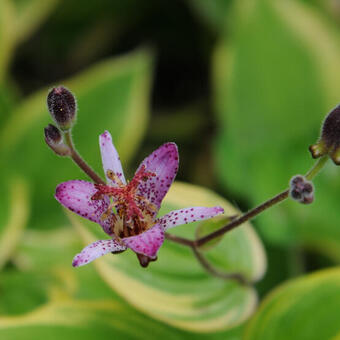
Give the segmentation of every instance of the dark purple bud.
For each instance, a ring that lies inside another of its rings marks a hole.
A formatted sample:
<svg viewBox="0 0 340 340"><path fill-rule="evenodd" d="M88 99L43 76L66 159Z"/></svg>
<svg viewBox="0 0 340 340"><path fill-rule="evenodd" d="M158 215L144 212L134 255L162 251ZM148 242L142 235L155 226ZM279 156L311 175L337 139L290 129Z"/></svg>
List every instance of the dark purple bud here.
<svg viewBox="0 0 340 340"><path fill-rule="evenodd" d="M322 127L321 136L317 143L309 147L311 153L313 158L317 158L329 154L331 158L336 165L340 165L340 105L339 105L331 111L325 119Z"/></svg>
<svg viewBox="0 0 340 340"><path fill-rule="evenodd" d="M295 175L290 181L290 185L289 194L292 199L304 204L309 204L313 202L314 198L314 188L312 182L308 181L305 177L300 175Z"/></svg>
<svg viewBox="0 0 340 340"><path fill-rule="evenodd" d="M63 140L62 135L59 129L50 123L44 130L45 140L48 146L57 154L61 156L66 156L70 155L70 150L68 146L63 143Z"/></svg>
<svg viewBox="0 0 340 340"><path fill-rule="evenodd" d="M299 191L301 190L294 189L293 188L290 192L291 197L295 200L300 200L302 196L301 192Z"/></svg>
<svg viewBox="0 0 340 340"><path fill-rule="evenodd" d="M60 131L58 128L51 124L49 124L45 129L44 127L45 139L48 144L59 144L62 140L62 136Z"/></svg>
<svg viewBox="0 0 340 340"><path fill-rule="evenodd" d="M53 88L49 93L47 97L47 103L48 109L52 117L57 124L61 130L68 130L72 127L76 117L77 104L75 98L71 92L63 86L58 86L60 87Z"/></svg>

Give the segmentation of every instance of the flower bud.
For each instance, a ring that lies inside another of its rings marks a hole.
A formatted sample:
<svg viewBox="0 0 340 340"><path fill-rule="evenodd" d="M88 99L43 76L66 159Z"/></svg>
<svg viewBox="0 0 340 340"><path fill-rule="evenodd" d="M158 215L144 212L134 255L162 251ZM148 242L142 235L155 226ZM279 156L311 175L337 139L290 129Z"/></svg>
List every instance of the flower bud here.
<svg viewBox="0 0 340 340"><path fill-rule="evenodd" d="M44 127L45 140L48 146L57 154L61 156L66 156L70 155L70 151L67 145L64 144L63 141L61 133L58 128L51 124L49 124L45 129Z"/></svg>
<svg viewBox="0 0 340 340"><path fill-rule="evenodd" d="M47 103L48 109L52 117L58 126L61 130L66 131L72 127L76 117L77 104L75 98L71 92L63 86L58 86L60 87L53 88L49 93L47 97Z"/></svg>
<svg viewBox="0 0 340 340"><path fill-rule="evenodd" d="M292 199L304 204L309 204L313 202L314 198L314 188L312 182L308 181L304 176L300 175L296 175L291 179L290 184L289 194Z"/></svg>
<svg viewBox="0 0 340 340"><path fill-rule="evenodd" d="M309 147L311 153L313 158L317 158L328 154L336 165L340 165L340 105L339 105L331 111L326 118L323 124L321 134L319 141L315 144Z"/></svg>

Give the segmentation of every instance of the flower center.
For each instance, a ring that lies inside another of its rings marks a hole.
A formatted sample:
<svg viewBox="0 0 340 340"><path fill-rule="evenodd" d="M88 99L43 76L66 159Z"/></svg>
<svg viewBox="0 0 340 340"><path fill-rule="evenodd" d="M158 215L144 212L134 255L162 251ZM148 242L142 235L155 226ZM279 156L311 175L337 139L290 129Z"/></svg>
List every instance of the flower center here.
<svg viewBox="0 0 340 340"><path fill-rule="evenodd" d="M117 238L122 238L137 235L143 232L151 227L154 221L154 215L158 208L145 197L139 194L138 189L139 185L142 181L145 182L150 178L156 176L155 173L146 171L145 165L142 165L133 178L128 184L124 185L117 174L110 170L107 171L107 177L117 184L117 187L113 187L108 185L96 184L95 185L97 192L90 198L94 200L103 199L104 195L110 197L112 201L107 210L101 217L103 221L107 219L112 215L112 209L116 208L117 213L113 219L111 229Z"/></svg>

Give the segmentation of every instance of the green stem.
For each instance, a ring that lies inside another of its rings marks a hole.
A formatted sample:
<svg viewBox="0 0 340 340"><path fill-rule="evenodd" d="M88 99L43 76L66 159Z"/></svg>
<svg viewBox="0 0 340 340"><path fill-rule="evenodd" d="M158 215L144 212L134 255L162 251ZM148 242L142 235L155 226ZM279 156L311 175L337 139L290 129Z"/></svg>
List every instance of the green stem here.
<svg viewBox="0 0 340 340"><path fill-rule="evenodd" d="M96 183L99 184L106 184L96 173L83 159L76 150L74 146L72 138L71 133L70 131L66 131L64 135L66 144L67 144L70 150L71 154L70 156L75 163Z"/></svg>
<svg viewBox="0 0 340 340"><path fill-rule="evenodd" d="M318 160L310 170L309 170L305 176L307 180L313 180L316 175L320 172L328 160L329 159L328 155L327 155L318 159Z"/></svg>

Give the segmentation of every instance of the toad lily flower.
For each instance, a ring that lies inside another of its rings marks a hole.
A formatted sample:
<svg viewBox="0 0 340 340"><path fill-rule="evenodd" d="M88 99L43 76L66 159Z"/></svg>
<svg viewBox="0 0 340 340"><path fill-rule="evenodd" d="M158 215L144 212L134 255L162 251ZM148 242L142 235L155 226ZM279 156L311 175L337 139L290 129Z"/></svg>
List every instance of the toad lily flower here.
<svg viewBox="0 0 340 340"><path fill-rule="evenodd" d="M84 248L73 260L73 266L78 267L87 264L95 259L108 253L118 253L130 248L136 253L142 266L147 266L149 262L157 259L157 253L164 240L164 232L168 229L176 226L210 218L223 213L223 207L192 207L173 211L159 218L157 216L161 203L176 175L178 168L178 153L176 143L167 143L158 148L142 162L131 181L126 183L118 153L112 143L111 135L106 131L99 138L102 161L107 183L106 185L93 183L80 180L74 180L62 183L56 187L56 199L65 207L81 216L99 224L110 239L97 241Z"/></svg>

